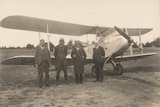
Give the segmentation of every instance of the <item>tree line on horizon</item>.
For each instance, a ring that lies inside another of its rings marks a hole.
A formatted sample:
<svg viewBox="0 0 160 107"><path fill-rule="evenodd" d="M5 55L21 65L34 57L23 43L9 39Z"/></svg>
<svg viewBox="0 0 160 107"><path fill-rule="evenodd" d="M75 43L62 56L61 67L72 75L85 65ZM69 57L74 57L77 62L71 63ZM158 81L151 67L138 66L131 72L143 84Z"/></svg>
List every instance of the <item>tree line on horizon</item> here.
<svg viewBox="0 0 160 107"><path fill-rule="evenodd" d="M15 47L8 47L4 46L0 47L0 49L34 49L38 46L34 46L34 45L30 43L28 44L24 47L19 47L21 46ZM50 50L52 51L54 47L53 43L50 42ZM47 42L46 45L48 44Z"/></svg>
<svg viewBox="0 0 160 107"><path fill-rule="evenodd" d="M159 37L155 39L151 42L148 42L144 43L146 44L142 43L143 47L154 47L152 46L156 47L160 47L160 37ZM4 46L0 47L0 49L34 49L38 46L34 46L34 45L30 43L25 46L27 47L19 47L21 46L15 47L8 47ZM50 42L50 46L51 52L55 46L54 47L53 43ZM133 44L133 48L137 48L136 45ZM47 46L47 43L46 44Z"/></svg>
<svg viewBox="0 0 160 107"><path fill-rule="evenodd" d="M152 46L156 47L160 47L160 37L157 38L150 42L148 42L144 43L146 44L142 43L143 47L154 47ZM134 48L137 48L135 47L137 46L133 45Z"/></svg>

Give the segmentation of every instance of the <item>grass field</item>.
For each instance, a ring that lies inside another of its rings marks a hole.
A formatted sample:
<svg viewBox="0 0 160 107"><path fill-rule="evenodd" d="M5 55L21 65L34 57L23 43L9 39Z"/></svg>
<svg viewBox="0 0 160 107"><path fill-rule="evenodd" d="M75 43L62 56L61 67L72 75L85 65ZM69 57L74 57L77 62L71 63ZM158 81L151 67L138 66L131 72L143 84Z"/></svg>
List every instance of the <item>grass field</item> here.
<svg viewBox="0 0 160 107"><path fill-rule="evenodd" d="M45 86L41 89L38 88L37 81L37 70L31 65L22 65L24 66L16 65L17 66L11 65L0 65L0 107L160 107L160 52L160 48L147 48L145 52L156 52L157 55L136 61L121 62L124 68L124 74L121 76L114 75L113 69L110 64L105 65L105 72L104 83L94 82L94 78L92 77L90 72L91 66L87 65L85 66L84 83L83 85L76 85L74 81L74 76L72 66L68 70L69 80L69 84L65 86L63 79L63 73L61 73L61 82L59 86L54 86L55 82L55 71L50 71L51 87L45 87ZM11 56L20 55L34 55L34 50L18 49L6 49L4 50L0 50L0 60ZM140 53L136 49L134 53ZM53 65L50 69L54 69Z"/></svg>

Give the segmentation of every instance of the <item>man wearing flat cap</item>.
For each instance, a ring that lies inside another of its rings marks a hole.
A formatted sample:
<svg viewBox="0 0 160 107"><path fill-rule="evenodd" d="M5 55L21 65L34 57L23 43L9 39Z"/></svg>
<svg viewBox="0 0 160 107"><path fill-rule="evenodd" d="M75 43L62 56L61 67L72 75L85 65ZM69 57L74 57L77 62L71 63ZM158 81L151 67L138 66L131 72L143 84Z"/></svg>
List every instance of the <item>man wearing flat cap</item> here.
<svg viewBox="0 0 160 107"><path fill-rule="evenodd" d="M63 38L62 37L59 41L59 46L58 44L55 48L55 54L54 52L55 59L56 64L55 62L55 64L57 72L56 79L56 84L54 85L59 85L59 76L61 71L63 70L64 74L65 83L68 84L67 69L67 58L66 60L67 52L67 47L63 44L65 43Z"/></svg>
<svg viewBox="0 0 160 107"><path fill-rule="evenodd" d="M74 70L76 83L78 84L80 84L78 83L83 84L83 80L84 66L84 61L86 58L86 54L84 50L81 45L80 41L76 41L75 43L75 47L74 45L71 55L71 56L74 62Z"/></svg>
<svg viewBox="0 0 160 107"><path fill-rule="evenodd" d="M93 61L95 65L96 73L96 81L104 82L103 81L104 74L103 71L104 59L105 55L105 51L103 47L99 46L98 41L95 41L94 43L95 47L93 49Z"/></svg>

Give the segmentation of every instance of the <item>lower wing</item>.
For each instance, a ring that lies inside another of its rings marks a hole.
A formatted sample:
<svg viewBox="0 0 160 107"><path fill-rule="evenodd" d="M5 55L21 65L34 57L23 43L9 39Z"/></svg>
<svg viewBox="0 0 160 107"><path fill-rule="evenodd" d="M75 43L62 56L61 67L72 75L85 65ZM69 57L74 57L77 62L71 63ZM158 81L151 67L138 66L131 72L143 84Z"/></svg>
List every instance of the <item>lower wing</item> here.
<svg viewBox="0 0 160 107"><path fill-rule="evenodd" d="M34 56L13 56L15 57L10 57L5 59L1 61L1 64L8 65L34 65L35 64L34 57ZM69 57L68 56L67 61L68 66L75 64L74 63L71 57ZM91 63L92 63L92 59L88 59L84 61L84 63L85 65ZM56 60L55 62L55 57L51 57L51 62L54 66L55 64Z"/></svg>
<svg viewBox="0 0 160 107"><path fill-rule="evenodd" d="M35 61L34 63L34 56L13 56L15 57L11 57L6 59L0 62L3 64L6 65L34 65ZM144 54L130 55L124 56L120 57L122 56L115 57L113 60L116 62L127 61L132 60L136 60L147 57L157 54L155 53L146 53ZM74 64L73 60L71 58L67 58L67 61L69 62L67 62L69 66ZM85 65L91 63L93 63L92 59L86 59L84 62ZM51 62L54 66L55 64L55 58L53 57L51 57Z"/></svg>
<svg viewBox="0 0 160 107"><path fill-rule="evenodd" d="M123 57L119 56L114 58L113 60L116 62L126 61L135 60L136 61L137 60L151 56L156 55L156 53L145 53L143 54L130 55L122 56Z"/></svg>

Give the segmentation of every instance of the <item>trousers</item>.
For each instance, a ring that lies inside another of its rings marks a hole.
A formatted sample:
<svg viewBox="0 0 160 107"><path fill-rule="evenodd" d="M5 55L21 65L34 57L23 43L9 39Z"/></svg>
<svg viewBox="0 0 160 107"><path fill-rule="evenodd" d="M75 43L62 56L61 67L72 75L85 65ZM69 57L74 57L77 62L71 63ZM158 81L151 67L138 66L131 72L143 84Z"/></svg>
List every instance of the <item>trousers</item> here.
<svg viewBox="0 0 160 107"><path fill-rule="evenodd" d="M83 74L81 73L75 73L75 79L76 83L83 83Z"/></svg>
<svg viewBox="0 0 160 107"><path fill-rule="evenodd" d="M96 78L98 82L99 80L103 81L104 76L103 67L104 64L103 63L99 63L97 60L95 63L96 74Z"/></svg>
<svg viewBox="0 0 160 107"><path fill-rule="evenodd" d="M62 60L60 60L59 64L60 65L56 67L57 70L56 81L59 81L59 76L62 69L64 73L64 78L66 82L68 79L67 71L67 67L66 63Z"/></svg>
<svg viewBox="0 0 160 107"><path fill-rule="evenodd" d="M39 87L42 87L43 77L43 72L45 72L45 84L48 85L49 85L49 65L47 61L42 61L40 65L38 67L38 79Z"/></svg>

